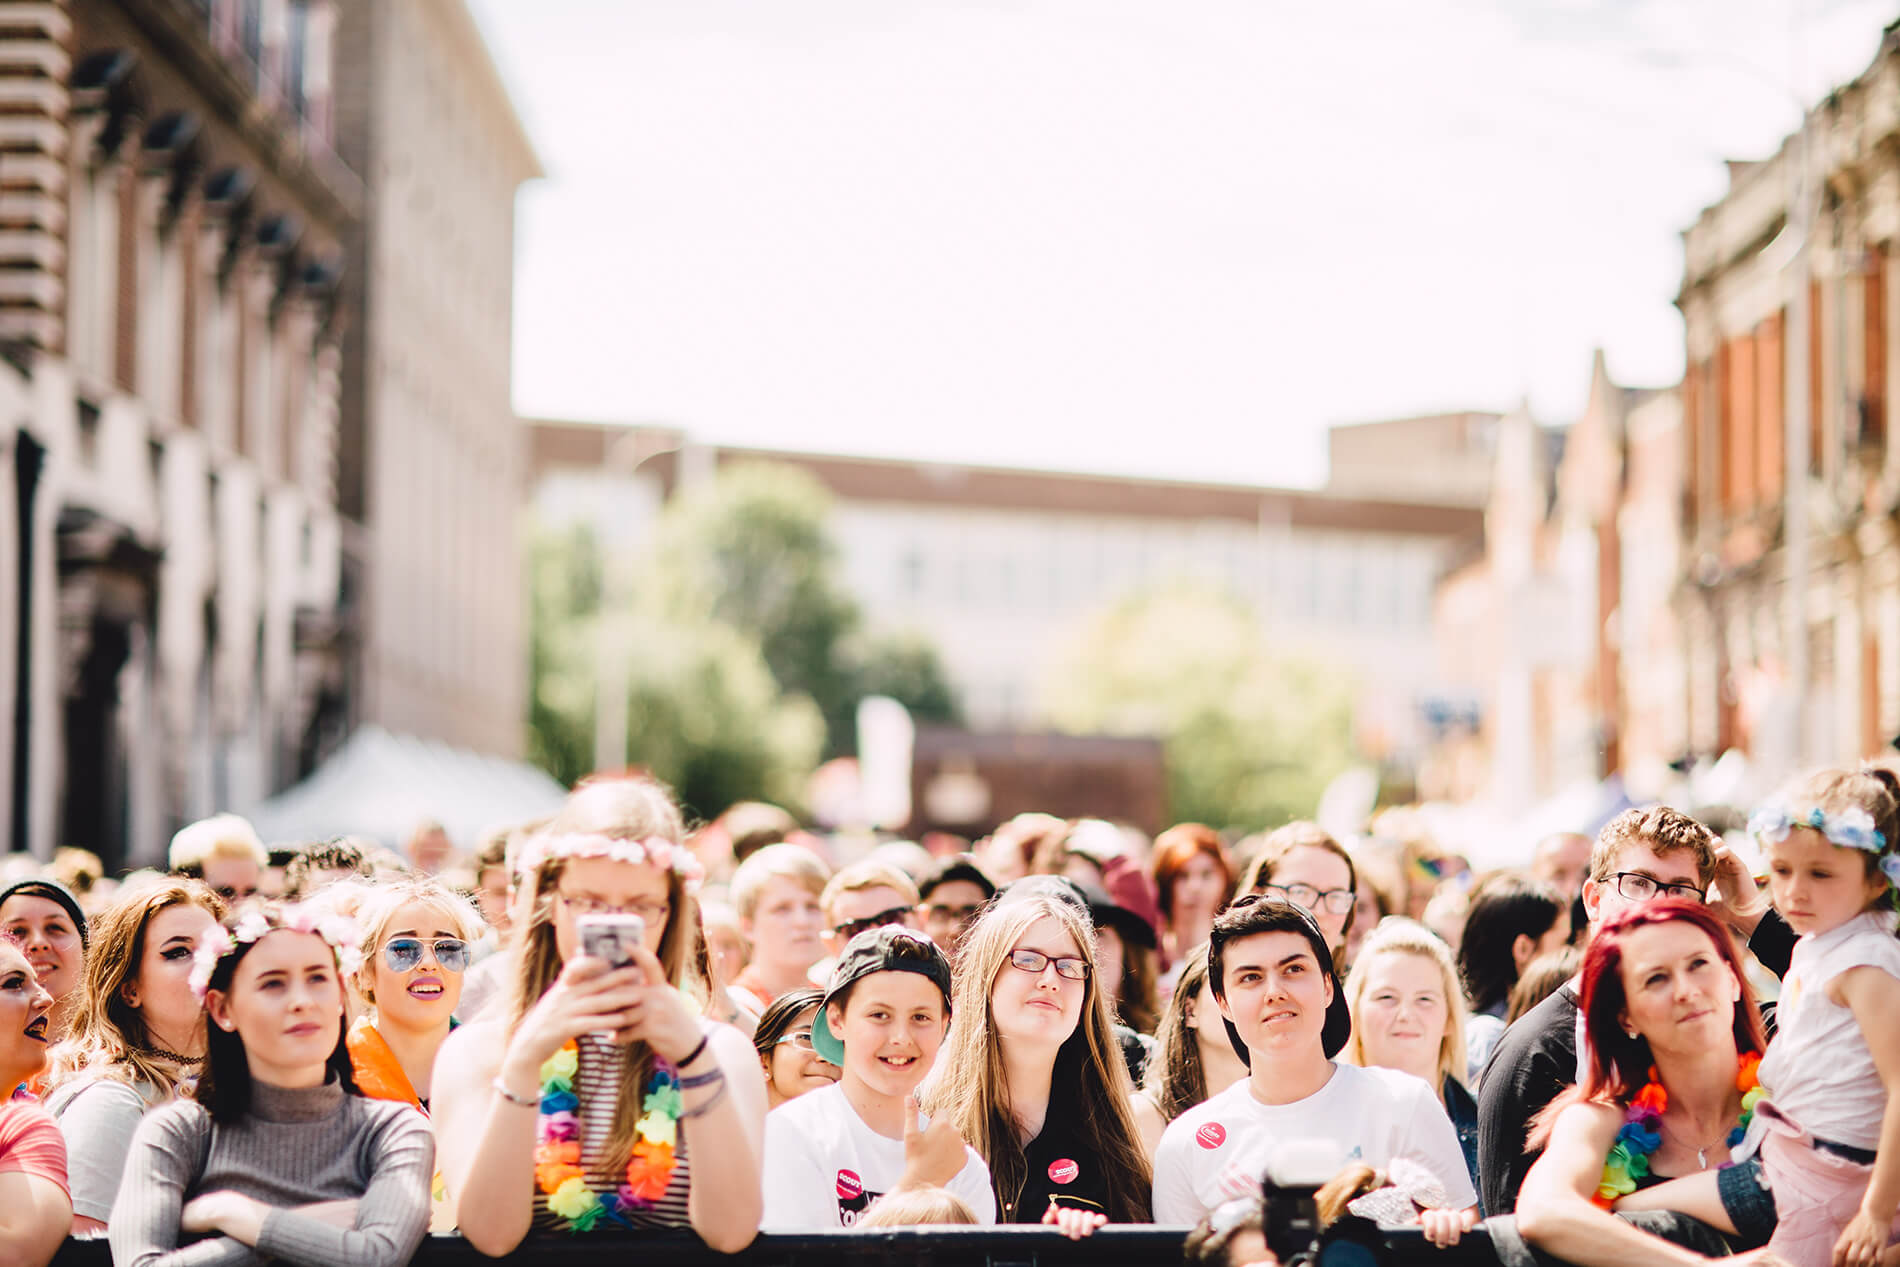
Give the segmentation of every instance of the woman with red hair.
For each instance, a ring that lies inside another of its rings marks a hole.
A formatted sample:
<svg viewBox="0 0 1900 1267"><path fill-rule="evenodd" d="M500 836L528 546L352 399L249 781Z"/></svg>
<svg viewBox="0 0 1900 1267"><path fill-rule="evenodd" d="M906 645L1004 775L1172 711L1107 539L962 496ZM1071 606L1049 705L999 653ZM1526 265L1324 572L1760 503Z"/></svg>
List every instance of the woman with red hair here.
<svg viewBox="0 0 1900 1267"><path fill-rule="evenodd" d="M1759 1009L1728 929L1702 904L1663 898L1644 903L1615 916L1595 931L1584 959L1580 995L1586 1042L1581 1082L1554 1101L1534 1122L1531 1145L1546 1149L1530 1170L1519 1194L1515 1224L1524 1241L1579 1267L1608 1267L1629 1262L1692 1263L1705 1261L1704 1255L1651 1234L1609 1212L1617 1198L1668 1179L1721 1167L1745 1128L1760 1096L1755 1075L1765 1044ZM1509 1235L1494 1228L1492 1238L1507 1262ZM1753 1248L1707 1244L1712 1250Z"/></svg>
<svg viewBox="0 0 1900 1267"><path fill-rule="evenodd" d="M1224 908L1234 888L1235 875L1220 835L1208 826L1186 822L1167 829L1155 841L1152 857L1152 869L1163 926L1163 955L1166 962L1179 965L1191 951L1208 940L1214 918ZM1170 988L1178 966L1167 976Z"/></svg>

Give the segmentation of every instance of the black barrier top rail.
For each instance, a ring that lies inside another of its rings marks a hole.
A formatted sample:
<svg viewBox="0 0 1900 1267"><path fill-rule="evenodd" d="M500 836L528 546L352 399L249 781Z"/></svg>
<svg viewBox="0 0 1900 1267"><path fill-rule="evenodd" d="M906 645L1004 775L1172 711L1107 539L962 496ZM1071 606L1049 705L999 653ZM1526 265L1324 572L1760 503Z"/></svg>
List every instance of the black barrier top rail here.
<svg viewBox="0 0 1900 1267"><path fill-rule="evenodd" d="M1182 1262L1186 1228L1123 1225L1104 1228L1084 1240L1071 1241L1052 1228L941 1226L762 1236L736 1255L723 1255L706 1247L697 1237L682 1233L609 1233L534 1235L502 1260L487 1258L457 1235L427 1237L410 1267L478 1267L500 1261L519 1267L621 1267L636 1258L640 1267L869 1267L873 1264L914 1264L920 1267L1174 1267ZM1458 1246L1445 1251L1432 1247L1416 1227L1384 1229L1388 1252L1385 1261L1395 1267L1462 1267L1497 1263L1483 1226L1468 1232ZM67 1240L51 1267L112 1267L106 1240Z"/></svg>

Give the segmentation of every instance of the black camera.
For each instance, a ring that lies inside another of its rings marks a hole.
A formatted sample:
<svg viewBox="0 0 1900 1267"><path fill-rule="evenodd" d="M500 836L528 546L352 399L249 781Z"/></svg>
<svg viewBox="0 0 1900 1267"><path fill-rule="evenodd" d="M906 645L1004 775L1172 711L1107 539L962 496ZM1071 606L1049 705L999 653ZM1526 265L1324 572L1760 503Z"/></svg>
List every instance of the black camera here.
<svg viewBox="0 0 1900 1267"><path fill-rule="evenodd" d="M1336 1150L1295 1145L1282 1149L1270 1163L1262 1182L1263 1232L1265 1241L1283 1267L1376 1267L1382 1260L1383 1241L1375 1224L1346 1214L1329 1227L1323 1223L1315 1194L1338 1170Z"/></svg>

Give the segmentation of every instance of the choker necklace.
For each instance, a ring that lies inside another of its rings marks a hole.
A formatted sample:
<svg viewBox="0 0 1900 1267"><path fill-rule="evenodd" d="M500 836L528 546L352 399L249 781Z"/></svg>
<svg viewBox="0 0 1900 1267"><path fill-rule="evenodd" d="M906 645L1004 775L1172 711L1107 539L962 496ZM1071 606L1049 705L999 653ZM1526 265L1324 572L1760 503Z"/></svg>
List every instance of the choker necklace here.
<svg viewBox="0 0 1900 1267"><path fill-rule="evenodd" d="M134 1049L143 1055L157 1058L181 1065L194 1065L203 1063L204 1056L188 1056L160 1048L145 1046L139 1046Z"/></svg>

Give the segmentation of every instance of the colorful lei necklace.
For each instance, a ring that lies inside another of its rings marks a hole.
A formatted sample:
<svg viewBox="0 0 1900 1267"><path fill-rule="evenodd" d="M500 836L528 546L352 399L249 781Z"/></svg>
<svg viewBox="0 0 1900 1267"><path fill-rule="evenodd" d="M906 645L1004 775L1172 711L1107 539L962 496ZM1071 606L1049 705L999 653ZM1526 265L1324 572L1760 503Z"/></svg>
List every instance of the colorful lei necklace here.
<svg viewBox="0 0 1900 1267"><path fill-rule="evenodd" d="M622 1211L652 1207L666 1194L676 1163L677 1126L683 1105L677 1073L672 1066L656 1058L636 1127L637 1139L622 1183L615 1192L595 1194L581 1166L579 1103L574 1084L579 1065L579 1046L572 1040L543 1064L536 1147L534 1153L536 1182L550 1212L566 1220L572 1233L591 1231L604 1217L630 1226Z"/></svg>
<svg viewBox="0 0 1900 1267"><path fill-rule="evenodd" d="M1593 1202L1608 1210L1618 1198L1635 1191L1639 1181L1650 1174L1650 1157L1661 1145L1660 1121L1668 1102L1667 1091L1661 1084L1654 1065L1649 1070L1649 1080L1637 1094L1626 1112L1625 1121L1612 1145ZM1735 1086L1743 1093L1738 1124L1728 1135L1726 1144L1731 1148L1741 1143L1763 1093L1757 1076L1761 1058L1759 1053L1744 1053L1740 1058Z"/></svg>

